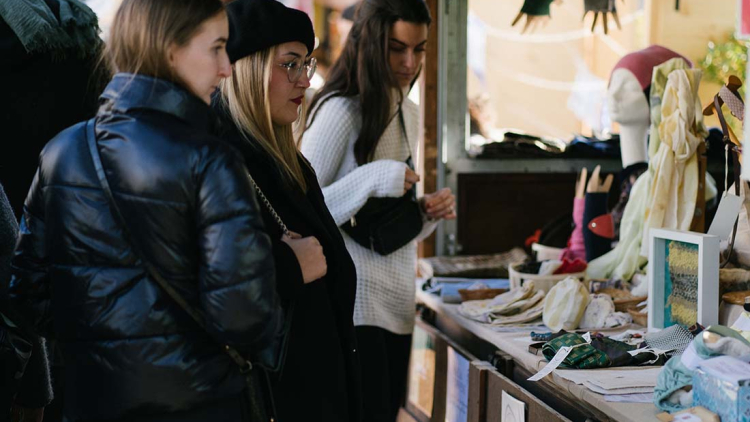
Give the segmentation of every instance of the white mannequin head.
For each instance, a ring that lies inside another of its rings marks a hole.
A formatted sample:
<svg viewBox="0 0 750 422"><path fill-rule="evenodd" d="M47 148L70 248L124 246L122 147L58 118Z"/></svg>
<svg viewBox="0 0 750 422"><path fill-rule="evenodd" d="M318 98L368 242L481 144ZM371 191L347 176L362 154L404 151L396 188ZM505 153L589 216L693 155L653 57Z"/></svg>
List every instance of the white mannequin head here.
<svg viewBox="0 0 750 422"><path fill-rule="evenodd" d="M639 82L635 75L627 68L618 68L612 73L607 94L607 103L612 121L619 123L620 127L620 143L623 169L635 163L648 161L647 135L650 121L650 114L648 102Z"/></svg>
<svg viewBox="0 0 750 422"><path fill-rule="evenodd" d="M620 143L623 169L635 163L648 162L648 151L647 144L650 121L650 108L648 102L649 88L652 80L653 68L675 57L680 57L690 64L689 60L674 51L658 45L652 45L647 48L630 53L622 57L615 66L610 78L607 101L612 120L620 124Z"/></svg>

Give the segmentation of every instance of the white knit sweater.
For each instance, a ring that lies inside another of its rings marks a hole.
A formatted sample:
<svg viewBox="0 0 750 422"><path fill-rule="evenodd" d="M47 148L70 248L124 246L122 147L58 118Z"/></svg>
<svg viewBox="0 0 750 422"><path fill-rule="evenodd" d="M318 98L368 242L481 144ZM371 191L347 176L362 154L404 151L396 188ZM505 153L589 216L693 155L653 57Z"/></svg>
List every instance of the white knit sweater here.
<svg viewBox="0 0 750 422"><path fill-rule="evenodd" d="M326 203L337 225L341 226L357 213L369 197L400 197L403 193L406 161L410 154L414 157L414 151L410 151L404 139L398 117L394 118L379 141L372 162L358 167L354 154L354 145L362 124L360 109L357 97L336 97L324 102L318 111L313 123L304 134L301 144L301 152L312 164L324 193ZM412 334L415 314L415 275L417 255L417 241L424 239L435 229L436 224L425 220L424 228L416 240L387 256L383 256L359 245L342 231L347 248L357 268L357 291L354 314L354 326L377 326L397 334ZM418 137L419 109L413 102L405 99L402 110L411 149L416 147Z"/></svg>

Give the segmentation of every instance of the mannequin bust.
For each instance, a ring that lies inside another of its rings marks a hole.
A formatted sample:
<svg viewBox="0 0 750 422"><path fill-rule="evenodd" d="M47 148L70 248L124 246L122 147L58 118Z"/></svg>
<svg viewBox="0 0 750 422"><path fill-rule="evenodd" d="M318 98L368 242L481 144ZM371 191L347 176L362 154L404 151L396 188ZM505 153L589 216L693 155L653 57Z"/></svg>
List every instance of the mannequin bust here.
<svg viewBox="0 0 750 422"><path fill-rule="evenodd" d="M670 59L677 57L684 59L688 64L692 65L689 60L677 53L662 46L653 45L648 48L631 53L622 57L615 66L610 77L607 95L607 103L610 114L612 120L620 124L620 143L622 163L622 167L626 168L634 164L648 161L648 150L647 146L650 121L649 94L653 68Z"/></svg>

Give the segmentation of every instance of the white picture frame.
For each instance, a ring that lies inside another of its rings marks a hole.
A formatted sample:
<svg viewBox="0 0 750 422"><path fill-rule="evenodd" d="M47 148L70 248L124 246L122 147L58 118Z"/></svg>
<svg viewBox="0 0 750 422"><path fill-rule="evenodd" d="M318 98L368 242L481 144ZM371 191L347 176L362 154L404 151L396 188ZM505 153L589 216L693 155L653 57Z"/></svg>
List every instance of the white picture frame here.
<svg viewBox="0 0 750 422"><path fill-rule="evenodd" d="M665 328L665 319L672 318L666 316L668 309L666 293L667 283L672 283L666 279L668 262L666 250L670 242L680 242L692 245L697 245L697 315L697 322L706 327L718 324L719 308L719 237L700 233L663 229L650 229L649 234L650 247L649 254L649 269L648 274L649 286L648 315L648 332L658 331Z"/></svg>

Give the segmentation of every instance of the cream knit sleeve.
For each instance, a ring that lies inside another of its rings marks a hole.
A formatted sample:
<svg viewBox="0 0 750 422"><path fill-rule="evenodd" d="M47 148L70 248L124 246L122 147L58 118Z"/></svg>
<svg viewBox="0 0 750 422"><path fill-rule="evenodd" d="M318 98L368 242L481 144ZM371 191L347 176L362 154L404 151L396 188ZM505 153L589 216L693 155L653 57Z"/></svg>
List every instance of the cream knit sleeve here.
<svg viewBox="0 0 750 422"><path fill-rule="evenodd" d="M403 193L405 172L407 164L393 160L378 160L359 167L351 163L353 155L353 143L359 130L359 117L351 99L338 97L326 101L317 112L314 121L306 130L301 141L301 152L310 162L316 173L324 195L326 203L337 225L341 225L354 216L370 197L400 197ZM351 172L346 169L347 161L352 168ZM347 153L352 156L347 160Z"/></svg>

